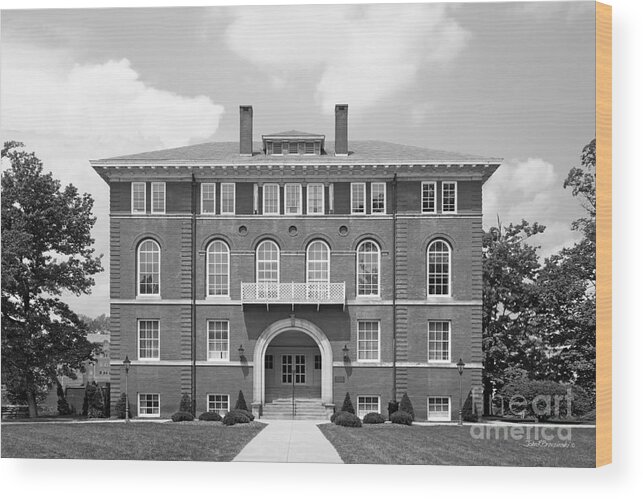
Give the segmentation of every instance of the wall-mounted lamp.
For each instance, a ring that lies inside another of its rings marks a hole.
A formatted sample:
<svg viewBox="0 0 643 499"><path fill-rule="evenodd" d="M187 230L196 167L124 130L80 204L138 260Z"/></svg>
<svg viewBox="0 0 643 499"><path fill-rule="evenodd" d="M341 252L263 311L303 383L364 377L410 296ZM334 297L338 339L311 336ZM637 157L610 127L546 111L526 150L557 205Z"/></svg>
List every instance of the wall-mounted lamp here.
<svg viewBox="0 0 643 499"><path fill-rule="evenodd" d="M244 357L244 353L245 351L242 345L241 344L238 350L240 359L243 359Z"/></svg>
<svg viewBox="0 0 643 499"><path fill-rule="evenodd" d="M349 361L349 349L347 345L345 344L344 348L342 349L344 361Z"/></svg>

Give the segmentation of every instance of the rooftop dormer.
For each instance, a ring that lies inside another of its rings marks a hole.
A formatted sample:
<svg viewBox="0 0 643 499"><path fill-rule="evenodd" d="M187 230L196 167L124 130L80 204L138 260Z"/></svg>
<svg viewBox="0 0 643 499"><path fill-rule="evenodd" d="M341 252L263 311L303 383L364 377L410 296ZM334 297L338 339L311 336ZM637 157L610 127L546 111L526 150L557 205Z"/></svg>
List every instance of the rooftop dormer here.
<svg viewBox="0 0 643 499"><path fill-rule="evenodd" d="M292 155L320 155L325 154L324 148L325 136L323 135L291 130L289 131L266 135L262 135L263 149L264 153L271 156Z"/></svg>

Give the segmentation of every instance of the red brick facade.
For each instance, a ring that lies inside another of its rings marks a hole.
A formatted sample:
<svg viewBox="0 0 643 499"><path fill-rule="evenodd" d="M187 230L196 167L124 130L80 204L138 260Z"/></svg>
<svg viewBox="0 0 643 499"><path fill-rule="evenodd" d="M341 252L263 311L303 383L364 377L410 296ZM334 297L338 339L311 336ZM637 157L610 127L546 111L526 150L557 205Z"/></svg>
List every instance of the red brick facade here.
<svg viewBox="0 0 643 499"><path fill-rule="evenodd" d="M382 413L390 399L407 391L419 419L427 419L427 397L450 397L451 419L457 419L459 406L459 375L455 364L461 357L466 364L462 379L464 396L482 383L481 324L482 275L481 264L482 184L499 164L495 160L435 161L428 149L425 162L407 162L401 157L384 162L367 158L320 156L284 161L254 151L250 166L215 158L177 164L176 160L119 158L93 162L93 167L109 182L111 198L111 310L112 400L116 402L124 388L122 361L127 354L133 362L127 386L134 415L139 393L159 394L160 416L167 417L177 410L182 393L195 393L196 413L207 410L207 394L228 394L232 405L241 389L249 405L253 400L253 370L265 368L254 361L255 344L271 325L288 318L306 321L321 329L332 347L332 401L339 407L347 391L356 406L359 395L379 395ZM280 251L280 283L306 283L306 250L309 243L320 238L330 246L330 283L345 283L345 304L250 304L242 302L241 283L255 283L255 250L265 238L276 242ZM364 299L356 296L356 250L361 241L374 240L380 248L380 297ZM447 241L451 249L451 295L427 298L427 246L436 239ZM222 239L229 248L230 297L225 299L206 297L206 253L209 242ZM137 297L137 250L140 243L151 238L160 246L160 298ZM284 183L302 183L302 213L306 213L306 184L316 182L325 183L325 215L284 215ZM374 319L380 322L379 361L366 363L357 359L357 321ZM450 358L445 362L428 362L428 320L451 321ZM229 361L217 362L207 361L207 320L229 320ZM138 361L138 319L159 320L159 361ZM261 214L261 184L280 183L281 215L269 216ZM366 182L367 214L351 215L350 182ZM457 213L441 214L441 181L457 181ZM166 213L150 214L150 182L166 181ZM386 214L370 214L370 182L386 182ZM236 183L235 215L220 215L220 182ZM131 214L131 181L147 183L146 214ZM200 183L216 183L216 214L200 214ZM422 214L422 181L436 181L437 214ZM273 369L281 368L277 358Z"/></svg>

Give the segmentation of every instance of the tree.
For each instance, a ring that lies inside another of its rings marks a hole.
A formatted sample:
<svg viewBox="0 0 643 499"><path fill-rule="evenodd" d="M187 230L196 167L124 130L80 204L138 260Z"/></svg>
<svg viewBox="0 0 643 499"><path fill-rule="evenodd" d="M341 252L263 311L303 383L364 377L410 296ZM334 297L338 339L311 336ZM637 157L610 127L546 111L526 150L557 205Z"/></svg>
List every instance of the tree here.
<svg viewBox="0 0 643 499"><path fill-rule="evenodd" d="M503 386L512 371L517 369L528 371L533 378L545 377L543 346L534 322L539 295L535 284L540 266L536 247L529 244L528 239L544 231L545 227L537 223L530 224L524 220L521 223L504 227L500 224L483 234L483 314L482 318L484 367L483 382L485 395L484 400L487 405L493 394ZM490 408L486 406L484 411L488 413Z"/></svg>
<svg viewBox="0 0 643 499"><path fill-rule="evenodd" d="M73 412L71 407L66 399L64 390L62 386L58 380L56 380L57 394L58 399L57 404L58 415L68 415Z"/></svg>
<svg viewBox="0 0 643 499"><path fill-rule="evenodd" d="M242 391L240 389L238 396L238 398L235 405L235 410L242 410L248 412L248 408Z"/></svg>
<svg viewBox="0 0 643 499"><path fill-rule="evenodd" d="M591 393L595 391L596 287L596 203L595 178L596 166L595 139L585 146L581 155L581 166L572 168L564 184L564 188L571 188L573 197L579 197L587 215L572 222L572 229L582 234L582 239L570 248L564 248L558 253L546 259L537 281L540 294L539 323L543 336L549 348L548 359L551 378L558 382L578 384Z"/></svg>
<svg viewBox="0 0 643 499"><path fill-rule="evenodd" d="M180 401L179 412L184 412L191 413L192 411L192 403L190 394L186 393L183 393Z"/></svg>
<svg viewBox="0 0 643 499"><path fill-rule="evenodd" d="M355 412L350 396L349 392L347 392L341 409L341 412L348 412L354 414L355 414Z"/></svg>
<svg viewBox="0 0 643 499"><path fill-rule="evenodd" d="M74 371L81 368L84 360L93 360L94 346L86 340L87 326L59 297L66 291L77 295L88 294L94 282L91 276L102 270L99 257L94 256L91 230L96 220L92 215L93 200L89 194L80 194L72 184L64 188L50 173L45 173L41 162L34 154L20 150L23 144L15 142L6 142L0 155L11 164L2 175L1 227L2 247L2 380L14 397L23 397L29 407L30 418L37 416L37 395L43 388L55 382L56 377L60 375L75 377Z"/></svg>
<svg viewBox="0 0 643 499"><path fill-rule="evenodd" d="M410 415L413 420L415 419L415 415L413 406L412 405L411 401L406 392L402 396L399 407L399 411L405 412L406 413Z"/></svg>

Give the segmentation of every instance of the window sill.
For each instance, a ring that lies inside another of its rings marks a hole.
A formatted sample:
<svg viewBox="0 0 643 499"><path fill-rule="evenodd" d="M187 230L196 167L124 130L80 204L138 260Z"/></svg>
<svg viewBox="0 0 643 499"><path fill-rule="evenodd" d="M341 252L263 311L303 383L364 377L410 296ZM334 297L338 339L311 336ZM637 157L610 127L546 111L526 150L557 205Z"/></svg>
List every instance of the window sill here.
<svg viewBox="0 0 643 499"><path fill-rule="evenodd" d="M138 300L157 300L161 299L161 295L159 294L153 295L149 294L151 295L137 295L136 298Z"/></svg>

